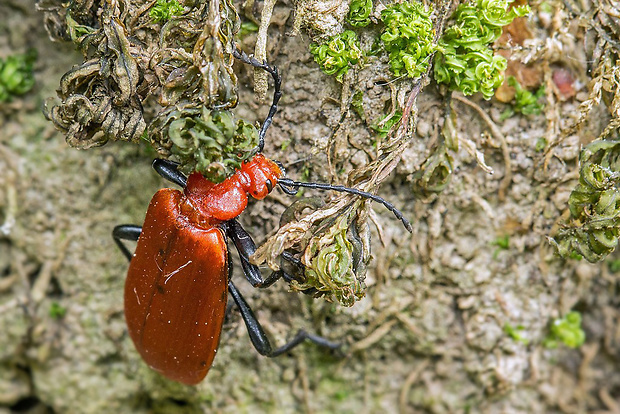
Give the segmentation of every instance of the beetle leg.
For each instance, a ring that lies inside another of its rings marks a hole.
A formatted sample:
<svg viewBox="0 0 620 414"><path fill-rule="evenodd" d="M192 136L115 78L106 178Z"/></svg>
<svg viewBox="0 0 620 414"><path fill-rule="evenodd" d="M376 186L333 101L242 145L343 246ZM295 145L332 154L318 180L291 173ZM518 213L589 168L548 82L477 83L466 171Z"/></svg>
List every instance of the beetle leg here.
<svg viewBox="0 0 620 414"><path fill-rule="evenodd" d="M187 177L182 173L178 169L178 163L169 160L159 159L155 159L152 164L153 169L162 177L167 180L178 185L183 188L185 188L187 181Z"/></svg>
<svg viewBox="0 0 620 414"><path fill-rule="evenodd" d="M114 228L112 232L112 236L114 240L118 247L125 256L129 262L130 260L131 262L132 254L127 247L123 244L122 240L137 241L141 233L142 229L140 226L132 225L119 225Z"/></svg>
<svg viewBox="0 0 620 414"><path fill-rule="evenodd" d="M249 283L256 288L268 288L281 278L289 283L296 279L283 270L274 271L265 279L263 279L259 267L250 263L249 258L256 250L256 246L252 238L236 219L231 219L225 223L224 227L226 233L232 240L238 252L244 274ZM302 272L305 268L302 262L287 252L283 252L281 257L295 266ZM311 288L301 291L305 294L311 295L316 293L316 289Z"/></svg>
<svg viewBox="0 0 620 414"><path fill-rule="evenodd" d="M245 63L264 70L270 74L274 80L274 94L272 103L269 112L262 125L259 134L259 139L258 152L262 152L264 147L264 138L267 130L271 124L274 116L277 111L278 103L282 95L281 86L282 79L277 67L271 66L265 62L261 62L252 56L249 56L244 52L235 47L233 51L234 57Z"/></svg>
<svg viewBox="0 0 620 414"><path fill-rule="evenodd" d="M287 280L293 279L282 271L275 271L267 278L263 280L259 267L249 262L249 258L256 250L256 245L251 237L235 219L231 219L225 223L226 234L231 238L239 254L240 259L244 275L251 285L258 288L266 288L272 285L279 279L283 277Z"/></svg>
<svg viewBox="0 0 620 414"><path fill-rule="evenodd" d="M303 330L299 330L293 339L284 345L274 350L273 350L269 340L260 323L256 318L253 312L232 281L229 281L228 286L231 294L240 311L246 325L252 344L261 355L269 357L275 357L289 351L290 350L301 343L306 339L318 345L331 349L338 349L341 345L332 342L322 337L316 335L310 334Z"/></svg>

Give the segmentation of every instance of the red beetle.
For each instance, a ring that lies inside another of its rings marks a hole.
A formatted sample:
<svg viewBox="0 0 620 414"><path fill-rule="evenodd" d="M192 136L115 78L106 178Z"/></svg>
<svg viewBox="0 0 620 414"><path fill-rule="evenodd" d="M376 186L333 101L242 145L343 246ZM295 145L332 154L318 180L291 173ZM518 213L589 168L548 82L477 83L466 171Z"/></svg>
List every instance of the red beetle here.
<svg viewBox="0 0 620 414"><path fill-rule="evenodd" d="M307 339L320 345L334 349L340 345L301 330L290 342L274 350L260 324L230 278L232 266L227 247L227 237L231 238L239 252L245 276L254 287L267 287L283 275L277 272L263 281L259 269L248 260L257 248L251 238L235 219L246 208L249 194L256 199L263 199L278 183L286 193L294 193L299 186L346 191L381 202L395 214L410 230L410 225L398 210L381 198L359 190L325 184L296 182L285 178L280 166L259 153L246 163L233 175L219 184L212 183L196 172L187 178L177 170L175 162L155 160L152 167L163 177L183 187L183 191L166 188L159 190L152 199L143 226L121 225L113 229L114 240L130 262L125 288L125 316L130 336L143 359L152 369L173 380L188 384L196 384L206 376L217 351L229 291L239 308L254 346L260 354L271 357L282 354ZM259 150L262 150L265 132L276 110L280 95L280 78L276 69L236 52L238 58L269 71L275 80L276 88L272 108L259 133ZM138 242L133 256L121 240L133 240Z"/></svg>

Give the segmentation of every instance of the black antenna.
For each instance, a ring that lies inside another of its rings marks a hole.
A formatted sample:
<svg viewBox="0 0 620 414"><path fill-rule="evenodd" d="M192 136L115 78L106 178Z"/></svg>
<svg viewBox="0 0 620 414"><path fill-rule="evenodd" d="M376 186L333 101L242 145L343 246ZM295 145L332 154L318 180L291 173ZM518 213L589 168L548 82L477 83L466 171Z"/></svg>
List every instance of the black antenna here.
<svg viewBox="0 0 620 414"><path fill-rule="evenodd" d="M412 227L409 221L404 216L393 204L382 198L371 193L352 188L350 188L340 185L333 185L321 183L313 183L299 182L286 178L280 178L277 183L286 194L293 195L297 193L299 187L304 187L313 189L330 190L349 193L369 199L382 204L398 218L409 232L412 233Z"/></svg>
<svg viewBox="0 0 620 414"><path fill-rule="evenodd" d="M281 88L282 79L277 67L271 66L265 62L261 62L252 56L248 56L245 52L236 48L233 44L233 56L243 62L264 70L271 75L274 81L274 94L272 103L269 112L262 125L259 134L258 152L262 152L265 144L264 139L267 130L271 124L278 107L278 103L282 95Z"/></svg>

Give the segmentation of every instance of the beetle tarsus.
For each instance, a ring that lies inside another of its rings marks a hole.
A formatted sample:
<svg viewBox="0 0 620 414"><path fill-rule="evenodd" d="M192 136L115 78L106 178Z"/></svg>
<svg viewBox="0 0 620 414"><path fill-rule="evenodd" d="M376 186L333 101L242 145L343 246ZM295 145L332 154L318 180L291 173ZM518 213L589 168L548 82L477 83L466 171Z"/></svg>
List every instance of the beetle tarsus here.
<svg viewBox="0 0 620 414"><path fill-rule="evenodd" d="M260 323L257 319L249 306L232 281L229 281L229 290L244 319L252 344L261 355L268 357L276 357L289 351L306 340L308 340L320 346L335 350L340 348L341 344L334 343L322 337L308 333L301 329L292 340L280 347L273 350L270 342Z"/></svg>

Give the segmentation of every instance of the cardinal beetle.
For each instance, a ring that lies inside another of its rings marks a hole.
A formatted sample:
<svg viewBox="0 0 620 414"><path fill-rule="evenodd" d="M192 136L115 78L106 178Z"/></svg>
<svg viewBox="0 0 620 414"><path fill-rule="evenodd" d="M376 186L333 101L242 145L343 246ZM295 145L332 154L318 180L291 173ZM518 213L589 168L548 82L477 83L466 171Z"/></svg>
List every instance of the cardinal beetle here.
<svg viewBox="0 0 620 414"><path fill-rule="evenodd" d="M232 264L227 247L227 236L232 240L239 254L245 277L255 287L268 287L284 274L276 272L264 280L259 269L248 260L257 248L250 236L235 219L246 208L249 195L258 200L265 198L277 183L287 194L294 194L300 186L349 192L380 202L389 209L410 229L410 224L394 206L381 198L359 190L325 184L296 182L284 177L284 171L278 164L262 155L265 133L275 114L280 96L281 78L277 69L248 56L244 52L235 51L235 57L270 73L275 82L273 103L259 133L259 152L230 177L219 184L214 184L195 171L187 178L177 170L177 163L157 158L153 163L154 170L166 179L182 187L183 191L167 188L159 190L151 200L143 226L119 225L113 229L113 239L130 262L124 293L125 316L130 336L143 359L152 369L173 380L187 384L196 384L204 378L209 370L217 350L229 292L240 311L253 345L262 356L274 357L286 352L307 339L319 345L333 349L339 346L321 337L300 330L290 342L274 350L256 317L230 278L232 271ZM121 240L132 240L138 242L133 256Z"/></svg>

